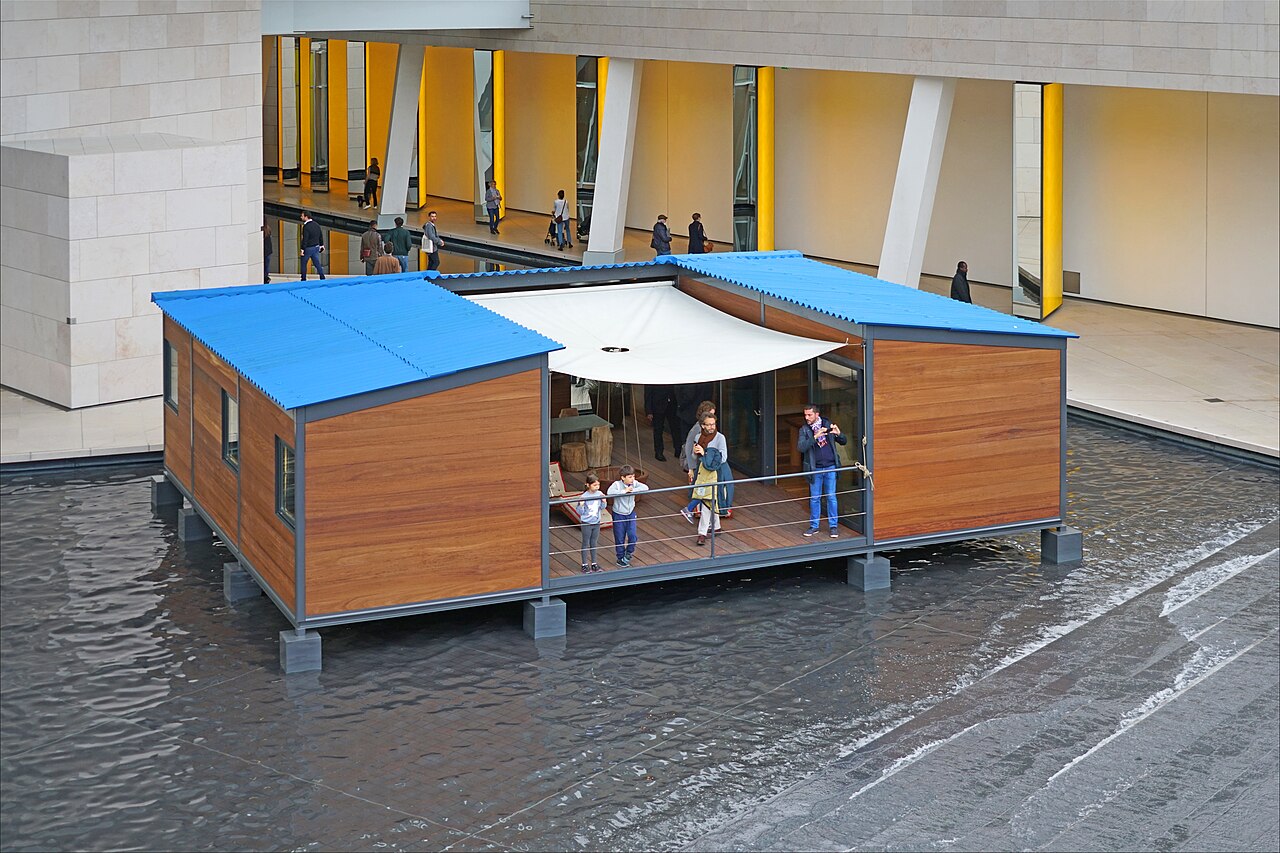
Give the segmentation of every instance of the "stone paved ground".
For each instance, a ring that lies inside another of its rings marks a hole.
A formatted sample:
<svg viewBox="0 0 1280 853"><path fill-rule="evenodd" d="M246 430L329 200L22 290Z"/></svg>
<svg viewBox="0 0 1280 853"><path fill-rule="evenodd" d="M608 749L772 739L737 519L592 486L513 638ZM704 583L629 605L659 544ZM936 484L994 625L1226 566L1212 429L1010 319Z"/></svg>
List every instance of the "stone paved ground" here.
<svg viewBox="0 0 1280 853"><path fill-rule="evenodd" d="M1276 850L1280 845L1280 575L1277 473L1089 425L1072 424L1070 520L1086 532L1085 564L1042 568L1033 536L898 552L892 591L863 596L843 584L839 564L796 566L570 597L568 637L534 644L521 632L519 606L499 606L325 631L325 671L284 678L275 664L275 637L285 624L264 597L232 608L221 599L221 547L177 544L171 518L150 516L145 471L116 469L3 478L0 529L0 846L5 850L85 849L516 850L1023 850Z"/></svg>

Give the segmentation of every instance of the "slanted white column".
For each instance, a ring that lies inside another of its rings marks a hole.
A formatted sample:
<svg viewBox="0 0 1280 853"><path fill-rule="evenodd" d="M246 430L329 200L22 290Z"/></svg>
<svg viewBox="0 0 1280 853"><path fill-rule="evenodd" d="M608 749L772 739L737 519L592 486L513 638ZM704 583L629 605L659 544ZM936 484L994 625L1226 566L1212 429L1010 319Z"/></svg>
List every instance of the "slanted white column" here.
<svg viewBox="0 0 1280 853"><path fill-rule="evenodd" d="M394 218L405 214L408 185L412 163L414 135L417 127L417 113L425 50L424 46L403 44L399 48L388 136L386 160L381 190L378 223L379 228L394 228ZM425 176L420 175L420 191L425 187Z"/></svg>
<svg viewBox="0 0 1280 853"><path fill-rule="evenodd" d="M601 124L598 163L588 247L583 257L583 265L622 263L625 216L627 208L642 67L642 60L614 58L609 61L603 114Z"/></svg>
<svg viewBox="0 0 1280 853"><path fill-rule="evenodd" d="M878 278L918 288L955 89L955 79L917 77L914 82L878 273Z"/></svg>

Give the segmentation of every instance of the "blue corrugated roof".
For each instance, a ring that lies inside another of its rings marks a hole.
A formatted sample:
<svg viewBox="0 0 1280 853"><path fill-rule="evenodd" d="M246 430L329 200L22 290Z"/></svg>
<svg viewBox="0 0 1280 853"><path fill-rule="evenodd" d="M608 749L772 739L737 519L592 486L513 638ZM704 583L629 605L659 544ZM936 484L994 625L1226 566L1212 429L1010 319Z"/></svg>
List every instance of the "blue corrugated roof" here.
<svg viewBox="0 0 1280 853"><path fill-rule="evenodd" d="M699 274L715 277L849 322L867 325L1072 338L1077 334L887 281L806 258L799 251L775 251L771 252L692 254L664 256L647 261L589 266L554 268L560 270L632 269L671 264ZM516 270L438 276L443 279L460 279L534 275L551 271L547 269L522 269Z"/></svg>
<svg viewBox="0 0 1280 853"><path fill-rule="evenodd" d="M418 272L400 275L315 282L154 293L152 298L167 315L286 410L561 349L562 345L433 284Z"/></svg>
<svg viewBox="0 0 1280 853"><path fill-rule="evenodd" d="M964 332L998 333L1053 337L1079 337L1073 333L1002 313L808 259L796 251L678 255L666 259L690 271L724 280L847 321L864 325L906 327Z"/></svg>

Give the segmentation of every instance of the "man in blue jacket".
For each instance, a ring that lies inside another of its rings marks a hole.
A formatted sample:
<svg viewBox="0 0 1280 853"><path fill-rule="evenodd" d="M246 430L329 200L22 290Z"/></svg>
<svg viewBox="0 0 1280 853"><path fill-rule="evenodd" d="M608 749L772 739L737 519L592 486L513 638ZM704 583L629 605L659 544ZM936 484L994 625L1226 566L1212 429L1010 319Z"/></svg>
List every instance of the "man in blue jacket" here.
<svg viewBox="0 0 1280 853"><path fill-rule="evenodd" d="M838 538L838 501L836 491L838 460L834 444L847 445L847 438L836 424L821 416L819 408L811 403L804 408L805 425L800 428L796 447L803 456L804 470L810 473L808 477L810 494L810 527L803 535L809 538L819 533L823 498L826 498L830 538Z"/></svg>

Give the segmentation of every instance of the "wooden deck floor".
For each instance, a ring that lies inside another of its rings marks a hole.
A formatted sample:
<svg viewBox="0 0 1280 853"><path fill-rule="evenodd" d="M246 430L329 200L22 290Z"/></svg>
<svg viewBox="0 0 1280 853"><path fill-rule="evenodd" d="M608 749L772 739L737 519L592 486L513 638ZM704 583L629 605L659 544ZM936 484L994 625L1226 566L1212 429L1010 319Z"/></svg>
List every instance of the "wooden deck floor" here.
<svg viewBox="0 0 1280 853"><path fill-rule="evenodd" d="M705 545L697 546L697 526L686 521L679 511L688 501L687 476L680 469L677 452L667 448L665 463L653 459L651 433L642 420L639 432L639 455L637 459L637 432L628 416L624 443L624 429L615 428L613 465L629 464L645 471L650 489L684 486L680 491L641 496L637 501L638 543L630 564L633 568L712 557L713 547L710 537ZM780 487L756 482L736 484L732 518L722 519L722 529L714 538L714 556L719 556L810 544L837 544L826 535L825 518L821 537L806 538L802 535L808 528L808 497L798 497ZM550 577L580 576L580 529L556 508L552 507L550 537ZM604 571L618 570L612 529L606 528L601 530L596 560ZM582 473L565 472L566 489L580 490ZM859 536L856 522L853 528L843 524L839 530L842 540ZM606 491L610 483L602 482L601 489Z"/></svg>

